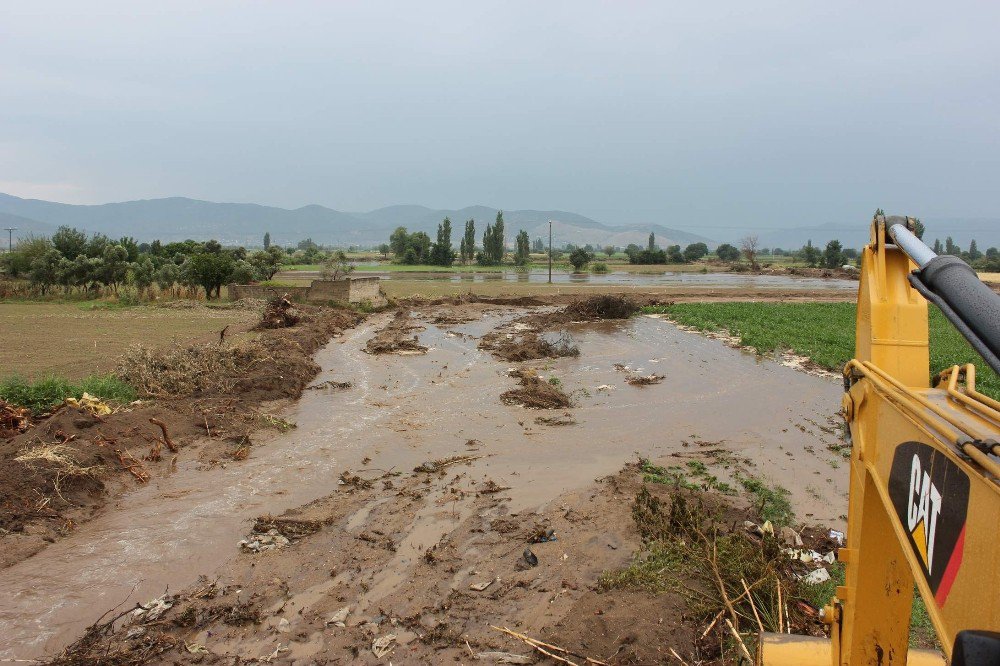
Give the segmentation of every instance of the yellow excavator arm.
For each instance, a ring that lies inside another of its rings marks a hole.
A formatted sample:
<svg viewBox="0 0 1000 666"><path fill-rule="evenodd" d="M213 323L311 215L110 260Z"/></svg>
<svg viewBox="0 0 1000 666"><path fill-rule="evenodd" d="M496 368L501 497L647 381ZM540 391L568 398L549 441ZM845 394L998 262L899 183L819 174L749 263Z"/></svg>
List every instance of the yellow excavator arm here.
<svg viewBox="0 0 1000 666"><path fill-rule="evenodd" d="M1000 456L1000 403L976 391L974 365L948 368L932 379L929 367L928 300L937 306L992 368L1000 373L1000 297L980 281L974 271L956 257L936 255L914 235L911 218L875 216L869 245L864 249L857 306L856 354L844 369L843 411L852 444L848 522L845 545L837 556L845 565L845 582L822 612L831 639L762 634L757 661L766 665L942 664L940 652L909 649L910 614L914 585L922 597L946 658L954 666L1000 664Z"/></svg>

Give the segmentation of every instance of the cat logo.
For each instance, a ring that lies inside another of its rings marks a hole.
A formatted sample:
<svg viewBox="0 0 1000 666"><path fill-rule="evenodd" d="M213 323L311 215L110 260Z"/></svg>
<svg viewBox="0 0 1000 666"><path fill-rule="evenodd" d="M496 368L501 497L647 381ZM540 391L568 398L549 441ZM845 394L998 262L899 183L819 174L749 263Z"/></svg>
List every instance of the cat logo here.
<svg viewBox="0 0 1000 666"><path fill-rule="evenodd" d="M921 564L921 568L939 607L943 607L961 566L964 550L965 526L970 485L967 475L943 454L929 446L915 442L906 442L896 447L889 479L889 493L900 522L907 532L911 546Z"/></svg>
<svg viewBox="0 0 1000 666"><path fill-rule="evenodd" d="M929 571L933 570L933 562L936 526L941 510L941 493L931 481L929 473L923 472L919 455L915 453L912 458L909 492L909 504L907 508L907 526L911 537L922 560L925 569Z"/></svg>

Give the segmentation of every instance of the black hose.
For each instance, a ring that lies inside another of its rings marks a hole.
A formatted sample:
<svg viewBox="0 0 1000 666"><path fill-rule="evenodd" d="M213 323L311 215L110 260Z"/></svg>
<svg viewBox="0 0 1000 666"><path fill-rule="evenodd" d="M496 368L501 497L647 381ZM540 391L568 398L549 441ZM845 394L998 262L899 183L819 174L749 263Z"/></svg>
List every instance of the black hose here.
<svg viewBox="0 0 1000 666"><path fill-rule="evenodd" d="M981 281L975 271L957 256L942 255L934 258L910 275L910 282L920 293L940 308L945 315L995 371L1000 375L1000 297Z"/></svg>

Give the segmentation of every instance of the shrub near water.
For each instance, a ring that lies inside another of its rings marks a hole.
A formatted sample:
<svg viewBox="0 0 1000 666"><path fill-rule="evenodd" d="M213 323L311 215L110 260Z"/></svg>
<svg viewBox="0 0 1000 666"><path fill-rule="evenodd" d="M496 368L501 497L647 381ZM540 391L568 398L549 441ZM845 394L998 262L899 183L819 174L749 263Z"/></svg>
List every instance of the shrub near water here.
<svg viewBox="0 0 1000 666"><path fill-rule="evenodd" d="M136 392L131 386L112 375L93 375L76 384L70 382L64 378L51 376L32 381L17 375L0 380L0 398L10 403L31 409L36 414L43 413L60 404L68 397L79 398L85 393L107 400L123 403L132 402L136 397Z"/></svg>

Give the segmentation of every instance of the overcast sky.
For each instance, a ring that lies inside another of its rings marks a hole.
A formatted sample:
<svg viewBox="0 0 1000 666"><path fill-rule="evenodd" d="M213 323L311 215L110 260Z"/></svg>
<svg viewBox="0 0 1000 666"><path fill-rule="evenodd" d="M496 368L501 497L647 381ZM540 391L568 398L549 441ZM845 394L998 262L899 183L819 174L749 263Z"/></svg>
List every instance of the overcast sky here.
<svg viewBox="0 0 1000 666"><path fill-rule="evenodd" d="M0 1L0 193L86 204L170 195L295 207L313 203L354 211L407 202L448 209L477 204L508 208L565 209L612 224L653 222L691 230L740 226L759 229L836 222L865 222L875 208L927 217L1000 217L1000 2L802 2L510 2L76 2Z"/></svg>

